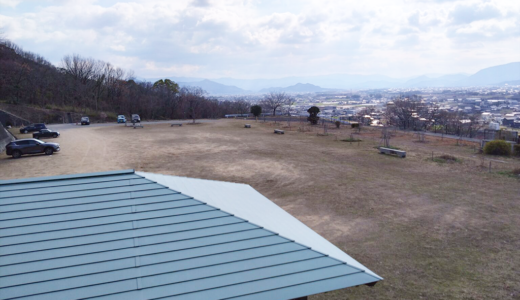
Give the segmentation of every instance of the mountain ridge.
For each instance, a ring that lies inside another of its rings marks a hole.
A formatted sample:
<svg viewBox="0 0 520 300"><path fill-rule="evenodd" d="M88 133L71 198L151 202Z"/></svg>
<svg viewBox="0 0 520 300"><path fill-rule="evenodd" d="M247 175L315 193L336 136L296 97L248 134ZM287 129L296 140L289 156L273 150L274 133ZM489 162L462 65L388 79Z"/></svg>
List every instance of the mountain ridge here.
<svg viewBox="0 0 520 300"><path fill-rule="evenodd" d="M211 94L234 94L263 93L275 90L286 91L305 92L305 88L293 86L305 83L323 89L333 89L338 90L361 89L402 88L452 87L473 86L484 86L499 85L505 82L515 82L520 80L520 62L511 62L511 63L484 68L472 75L462 74L448 74L432 77L426 75L404 78L394 78L384 75L337 74L313 76L295 76L271 79L267 78L259 79L238 79L226 77L214 79L208 79L192 77L180 77L172 76L167 78L188 86L200 86Z"/></svg>
<svg viewBox="0 0 520 300"><path fill-rule="evenodd" d="M297 83L297 84L286 87L273 87L259 90L260 93L277 92L298 93L308 93L319 92L328 91L331 89L326 89L319 86L308 83Z"/></svg>

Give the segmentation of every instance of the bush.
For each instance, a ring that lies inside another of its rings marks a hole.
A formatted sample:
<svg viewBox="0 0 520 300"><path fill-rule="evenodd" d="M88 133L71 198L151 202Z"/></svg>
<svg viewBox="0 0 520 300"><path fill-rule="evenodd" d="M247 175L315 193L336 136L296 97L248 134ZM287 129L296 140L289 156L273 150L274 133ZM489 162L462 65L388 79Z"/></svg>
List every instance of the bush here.
<svg viewBox="0 0 520 300"><path fill-rule="evenodd" d="M484 153L490 155L498 155L507 156L511 155L511 145L505 141L501 140L496 140L488 142L487 142L485 146L484 147Z"/></svg>
<svg viewBox="0 0 520 300"><path fill-rule="evenodd" d="M252 107L251 105L250 112L256 117L257 117L261 115L262 111L262 107L258 105L253 105Z"/></svg>
<svg viewBox="0 0 520 300"><path fill-rule="evenodd" d="M455 157L451 155L449 155L445 154L438 157L446 161L455 162L459 160Z"/></svg>
<svg viewBox="0 0 520 300"><path fill-rule="evenodd" d="M337 129L338 128L339 130L341 122L339 121L335 121L335 125Z"/></svg>
<svg viewBox="0 0 520 300"><path fill-rule="evenodd" d="M515 156L519 156L520 158L520 144L516 144L515 146L514 144L514 154Z"/></svg>
<svg viewBox="0 0 520 300"><path fill-rule="evenodd" d="M309 113L309 117L306 119L313 125L317 125L320 118L320 117L317 116L320 111L319 107L313 106L306 111Z"/></svg>

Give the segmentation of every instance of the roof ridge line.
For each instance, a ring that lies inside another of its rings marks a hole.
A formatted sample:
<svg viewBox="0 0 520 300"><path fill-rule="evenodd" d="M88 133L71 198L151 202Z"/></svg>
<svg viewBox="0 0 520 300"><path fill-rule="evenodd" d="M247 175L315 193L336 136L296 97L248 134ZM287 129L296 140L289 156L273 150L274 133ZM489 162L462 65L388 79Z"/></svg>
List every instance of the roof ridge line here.
<svg viewBox="0 0 520 300"><path fill-rule="evenodd" d="M202 202L206 205L217 209L229 214L233 215L238 218L244 220L253 225L257 226L262 229L272 233L295 243L302 246L306 247L311 250L331 258L343 264L353 268L361 272L369 274L374 277L379 277L380 281L383 278L373 272L369 269L365 267L367 270L341 259L318 250L312 247L302 243L295 240L270 229L237 215L236 214L209 203L207 201L201 200L185 192L179 190L175 190L172 188L160 182L156 179L151 179L144 176L140 174L136 174L145 178L149 180L154 181L158 184L164 186L170 190L179 192L185 195L190 196L194 199ZM158 174L158 175L172 177L181 177L183 176L166 175L162 174ZM233 182L217 181L213 181L216 182L227 183L231 183ZM330 243L341 251L345 252L336 246ZM250 185L246 184L239 184L251 187ZM184 177L183 178L193 179L195 178ZM294 218L305 226L302 222ZM147 173L155 175L155 173ZM145 173L147 172L137 172L140 173ZM267 200L272 201L266 198Z"/></svg>
<svg viewBox="0 0 520 300"><path fill-rule="evenodd" d="M0 185L18 184L27 183L46 181L66 180L82 178L95 177L107 176L114 175L131 174L135 174L135 169L125 169L127 170L108 171L104 172L84 173L69 175L63 175L43 177L34 177L22 179L0 180Z"/></svg>
<svg viewBox="0 0 520 300"><path fill-rule="evenodd" d="M204 181L218 182L232 184L248 186L252 186L246 183L243 183L228 181L217 180L209 179L198 178L185 176L171 175L163 174L161 174L159 175L168 176L184 178L195 180ZM153 173L149 172L137 171L135 174L149 180L154 181L150 179L149 179L138 173L157 174L158 174L160 173ZM161 185L163 185L159 183L157 181L156 183Z"/></svg>

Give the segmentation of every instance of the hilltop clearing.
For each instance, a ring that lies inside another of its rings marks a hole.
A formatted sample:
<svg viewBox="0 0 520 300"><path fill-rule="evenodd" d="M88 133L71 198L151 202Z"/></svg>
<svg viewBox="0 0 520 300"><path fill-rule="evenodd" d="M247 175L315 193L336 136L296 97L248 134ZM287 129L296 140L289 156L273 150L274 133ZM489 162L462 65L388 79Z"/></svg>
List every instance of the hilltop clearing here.
<svg viewBox="0 0 520 300"><path fill-rule="evenodd" d="M222 120L171 128L169 124L145 125L144 130L119 126L63 128L55 126L62 136L54 141L60 142L62 150L56 155L24 157L16 160L2 155L0 162L0 179L5 179L134 168L140 171L245 183L250 185L385 279L373 288L349 289L311 297L315 299L517 299L520 295L520 239L519 179L504 174L515 168L520 168L520 160L512 158L489 158L475 152L473 144L453 140L429 137L423 143L410 134L396 132L390 141L392 146L408 151L405 159L379 154L376 148L380 141L380 132L375 129L362 129L360 136L346 128L337 129L329 128L325 137L323 127L311 129L294 121L288 129L287 123L277 124L239 120ZM285 135L273 135L273 128L285 129ZM244 129L244 123L252 123L252 129ZM355 139L349 143L351 133Z"/></svg>

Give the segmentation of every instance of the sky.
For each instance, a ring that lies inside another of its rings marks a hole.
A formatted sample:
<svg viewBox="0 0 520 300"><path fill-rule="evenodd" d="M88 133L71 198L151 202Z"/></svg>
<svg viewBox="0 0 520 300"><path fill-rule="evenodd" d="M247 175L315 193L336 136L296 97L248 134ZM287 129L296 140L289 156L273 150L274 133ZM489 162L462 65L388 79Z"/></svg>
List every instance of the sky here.
<svg viewBox="0 0 520 300"><path fill-rule="evenodd" d="M148 0L119 1L73 0L0 0L0 31L3 37L21 46L25 50L39 54L58 66L63 56L73 54L102 60L127 70L133 70L137 77L146 78L177 76L212 78L230 77L244 79L341 74L379 74L397 78L431 74L474 73L486 67L520 61L520 0L364 0L318 1L310 0L185 0L166 1Z"/></svg>

